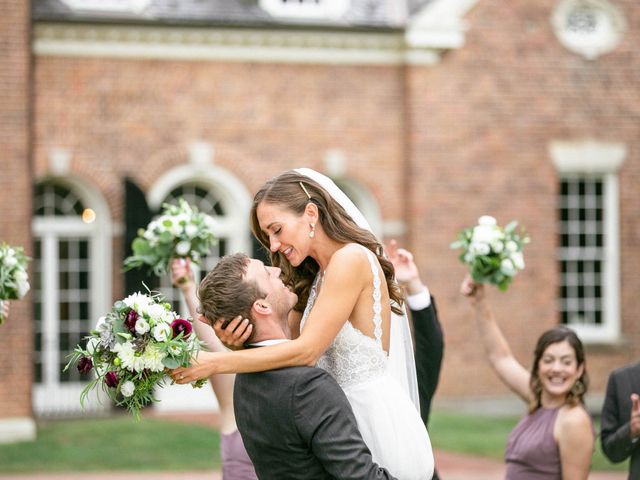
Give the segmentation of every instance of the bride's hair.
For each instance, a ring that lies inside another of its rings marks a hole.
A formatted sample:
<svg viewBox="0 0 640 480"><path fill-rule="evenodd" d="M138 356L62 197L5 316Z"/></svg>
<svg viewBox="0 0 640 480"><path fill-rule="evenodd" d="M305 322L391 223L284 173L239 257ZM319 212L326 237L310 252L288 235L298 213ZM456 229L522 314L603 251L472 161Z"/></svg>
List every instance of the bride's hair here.
<svg viewBox="0 0 640 480"><path fill-rule="evenodd" d="M319 220L325 233L332 239L341 243L357 243L366 247L376 255L385 276L391 302L391 309L396 313L401 313L402 293L394 278L394 267L383 255L383 247L371 232L356 225L344 209L328 192L312 179L293 170L285 172L270 180L256 193L251 210L251 227L253 233L263 246L269 249L269 237L261 230L257 217L257 207L262 202L284 206L296 214L302 215L309 201L318 206ZM278 251L270 254L272 265L281 269L283 282L292 288L299 300L295 310L302 311L306 305L312 283L319 269L317 262L309 256L297 267L293 267L283 254Z"/></svg>

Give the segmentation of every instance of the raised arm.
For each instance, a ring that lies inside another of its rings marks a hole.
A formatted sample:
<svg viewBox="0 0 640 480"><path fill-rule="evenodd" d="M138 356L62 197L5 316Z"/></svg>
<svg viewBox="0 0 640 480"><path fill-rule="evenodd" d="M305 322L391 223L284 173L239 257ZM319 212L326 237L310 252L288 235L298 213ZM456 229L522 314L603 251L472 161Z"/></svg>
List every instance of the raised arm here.
<svg viewBox="0 0 640 480"><path fill-rule="evenodd" d="M321 291L299 337L292 341L272 346L229 352L214 353L200 352L192 367L174 369L170 375L179 383L185 383L217 373L240 373L262 371L291 366L309 365L314 366L319 358L329 346L349 317L371 275L371 271L366 254L361 248L347 246L335 252L325 272Z"/></svg>
<svg viewBox="0 0 640 480"><path fill-rule="evenodd" d="M526 402L530 400L531 393L529 385L530 379L530 373L515 359L509 346L495 319L486 299L483 285L474 283L468 274L463 281L460 289L462 294L470 299L475 311L476 325L489 362L503 383Z"/></svg>
<svg viewBox="0 0 640 480"><path fill-rule="evenodd" d="M199 302L197 296L197 289L190 263L188 259L173 259L171 263L171 278L173 285L179 288L185 300L190 315L193 320L193 326L199 339L203 341L208 350L214 352L222 352L227 350L219 339L218 339L210 325L201 321L203 318L198 312Z"/></svg>

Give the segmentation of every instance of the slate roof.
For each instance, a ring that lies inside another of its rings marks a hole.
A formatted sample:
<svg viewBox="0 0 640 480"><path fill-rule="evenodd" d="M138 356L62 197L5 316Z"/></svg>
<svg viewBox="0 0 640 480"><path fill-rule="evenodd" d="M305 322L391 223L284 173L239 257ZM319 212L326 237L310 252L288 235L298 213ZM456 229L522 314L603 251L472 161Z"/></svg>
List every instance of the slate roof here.
<svg viewBox="0 0 640 480"><path fill-rule="evenodd" d="M349 8L342 18L335 20L305 19L274 17L260 7L258 0L152 0L146 8L140 12L114 12L71 8L61 0L32 0L32 19L38 21L92 22L121 24L125 23L160 25L263 27L273 27L312 26L341 29L397 29L405 27L407 19L390 18L386 6L388 1L399 2L404 1L409 16L432 0L351 0Z"/></svg>

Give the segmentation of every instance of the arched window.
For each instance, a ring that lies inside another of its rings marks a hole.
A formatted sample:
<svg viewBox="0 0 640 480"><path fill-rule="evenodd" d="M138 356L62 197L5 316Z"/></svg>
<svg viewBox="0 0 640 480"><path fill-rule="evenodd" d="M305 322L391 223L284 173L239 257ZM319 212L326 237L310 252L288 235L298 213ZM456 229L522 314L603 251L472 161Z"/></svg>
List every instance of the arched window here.
<svg viewBox="0 0 640 480"><path fill-rule="evenodd" d="M228 171L215 165L183 164L169 171L159 178L146 195L148 205L152 211L159 211L163 203L174 203L181 197L204 213L215 217L217 243L207 257L202 259L200 267L195 269L196 282L213 268L221 256L241 251L250 254L252 247L249 228L249 211L251 203L251 196L242 182ZM171 385L156 391L156 395L160 402L154 404L154 408L162 411L182 410L187 403L192 410L214 410L218 407L211 388L195 389L188 385ZM179 290L171 286L170 274L159 280L160 292L173 304L174 309L182 314L187 315L186 305L182 302Z"/></svg>
<svg viewBox="0 0 640 480"><path fill-rule="evenodd" d="M34 257L32 267L34 314L34 409L38 415L56 415L80 411L79 394L86 383L74 367L64 371L68 356L109 306L111 277L109 230L109 215L100 197L89 188L66 180L48 179L37 184L34 191L33 208ZM99 410L108 408L108 403L90 402L88 409Z"/></svg>

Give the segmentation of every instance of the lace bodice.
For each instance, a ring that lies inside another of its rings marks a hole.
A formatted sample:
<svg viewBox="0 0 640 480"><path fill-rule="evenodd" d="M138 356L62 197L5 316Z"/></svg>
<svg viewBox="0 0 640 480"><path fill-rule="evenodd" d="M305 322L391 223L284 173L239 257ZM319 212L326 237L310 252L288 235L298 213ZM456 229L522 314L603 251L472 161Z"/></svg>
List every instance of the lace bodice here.
<svg viewBox="0 0 640 480"><path fill-rule="evenodd" d="M363 247L367 253L373 276L373 304L372 321L374 325L374 339L364 334L356 328L347 320L332 343L318 361L317 366L325 370L333 376L342 388L358 384L379 376L385 372L387 363L387 355L382 346L382 331L380 278L375 257L371 251ZM310 291L309 298L301 322L301 329L305 328L304 324L317 298L319 284L322 278L322 273L318 273Z"/></svg>

